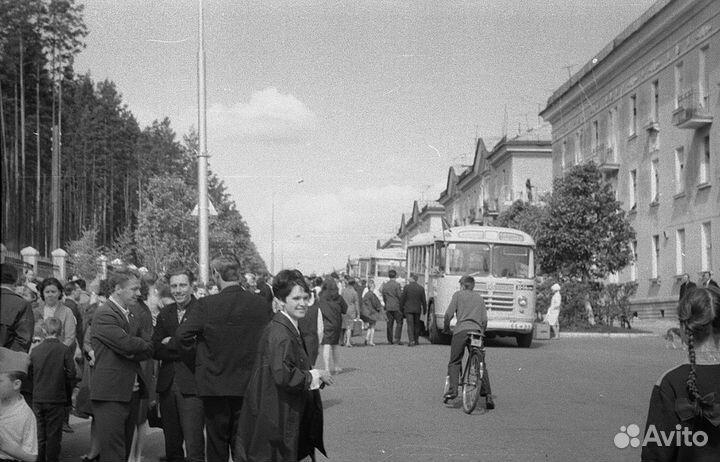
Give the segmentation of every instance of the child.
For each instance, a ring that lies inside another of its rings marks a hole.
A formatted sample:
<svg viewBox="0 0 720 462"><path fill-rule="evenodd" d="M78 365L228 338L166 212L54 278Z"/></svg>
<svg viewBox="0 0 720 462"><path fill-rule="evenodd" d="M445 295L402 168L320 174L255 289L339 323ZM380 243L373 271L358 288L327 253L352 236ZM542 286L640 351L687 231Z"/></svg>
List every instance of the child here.
<svg viewBox="0 0 720 462"><path fill-rule="evenodd" d="M28 369L28 355L22 352L16 352L0 346L0 461L7 460L17 460L25 462L36 462L38 451L36 421L32 411L20 393L22 381L25 377Z"/></svg>
<svg viewBox="0 0 720 462"><path fill-rule="evenodd" d="M45 339L30 352L30 361L29 376L33 384L33 400L32 407L37 420L38 436L38 462L55 462L59 460L61 449L61 444L67 399L66 387L75 377L75 368L72 351L57 338L62 334L63 325L61 321L53 316L42 321L41 325Z"/></svg>

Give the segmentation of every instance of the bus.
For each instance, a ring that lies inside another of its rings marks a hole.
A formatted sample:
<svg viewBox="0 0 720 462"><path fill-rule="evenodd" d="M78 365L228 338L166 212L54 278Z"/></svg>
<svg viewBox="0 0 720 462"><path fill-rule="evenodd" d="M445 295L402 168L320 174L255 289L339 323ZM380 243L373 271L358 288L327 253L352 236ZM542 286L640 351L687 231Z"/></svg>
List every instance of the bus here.
<svg viewBox="0 0 720 462"><path fill-rule="evenodd" d="M374 279L377 288L381 287L383 283L390 279L388 275L390 269L394 269L397 273L397 282L404 284L406 273L406 251L400 248L389 248L387 249L378 249L368 256L362 256L358 258L357 269L357 277L364 280Z"/></svg>
<svg viewBox="0 0 720 462"><path fill-rule="evenodd" d="M488 338L511 336L515 337L520 347L529 347L532 342L536 299L535 288L534 259L535 244L531 236L521 231L508 228L472 225L449 228L440 233L423 233L412 238L407 247L407 267L409 274L418 275L418 283L425 288L428 304L427 316L424 320L429 339L433 343L449 343L449 336L442 333L445 312L454 293L460 289L459 280L464 275L473 276L476 282L474 290L482 294L488 313L487 334Z"/></svg>

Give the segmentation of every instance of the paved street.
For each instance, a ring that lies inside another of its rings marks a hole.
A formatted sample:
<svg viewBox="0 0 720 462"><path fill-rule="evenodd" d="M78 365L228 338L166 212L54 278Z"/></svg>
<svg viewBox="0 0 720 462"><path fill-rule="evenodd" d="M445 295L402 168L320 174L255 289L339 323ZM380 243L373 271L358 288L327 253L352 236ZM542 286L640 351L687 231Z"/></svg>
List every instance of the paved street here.
<svg viewBox="0 0 720 462"><path fill-rule="evenodd" d="M511 339L502 339L489 344L488 359L497 409L489 412L482 409L469 416L459 408L443 405L441 398L449 347L424 343L415 348L379 344L375 347L342 348L342 373L338 375L336 385L324 391L326 444L331 461L605 461L611 462L639 460L639 449L616 449L612 440L622 426L634 423L643 427L651 388L661 373L684 359L685 351L668 349L660 335L633 338L566 338L559 341L536 341L530 349L519 349ZM76 432L64 439L64 460L78 460L86 448L88 421L72 420ZM155 461L163 452L161 431L154 430L148 439L145 461Z"/></svg>

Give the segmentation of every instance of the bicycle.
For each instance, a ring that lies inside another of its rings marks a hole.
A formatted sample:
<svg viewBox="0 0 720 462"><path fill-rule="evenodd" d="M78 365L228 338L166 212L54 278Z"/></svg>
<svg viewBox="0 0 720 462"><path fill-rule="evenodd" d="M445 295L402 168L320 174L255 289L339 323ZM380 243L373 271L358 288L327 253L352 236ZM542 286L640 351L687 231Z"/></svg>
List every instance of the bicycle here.
<svg viewBox="0 0 720 462"><path fill-rule="evenodd" d="M485 395L486 403L485 407L489 410L494 409L495 405L490 393L489 394L490 387L485 358L484 335L481 331L471 331L467 333L466 347L468 353L460 380L459 385L462 396L462 405L465 413L470 414L474 411L481 395ZM447 376L445 385L444 396L449 390L449 378ZM447 403L448 399L444 397L444 403Z"/></svg>

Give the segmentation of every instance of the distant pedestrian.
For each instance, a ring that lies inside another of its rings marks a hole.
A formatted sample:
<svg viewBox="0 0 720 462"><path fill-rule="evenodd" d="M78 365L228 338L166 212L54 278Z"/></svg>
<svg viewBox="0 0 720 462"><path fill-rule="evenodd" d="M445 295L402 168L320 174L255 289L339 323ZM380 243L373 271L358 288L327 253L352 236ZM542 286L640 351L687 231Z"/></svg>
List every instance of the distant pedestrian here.
<svg viewBox="0 0 720 462"><path fill-rule="evenodd" d="M678 301L682 300L685 294L690 290L696 288L696 284L690 280L690 277L688 273L684 273L682 278L682 282L680 286L679 297Z"/></svg>
<svg viewBox="0 0 720 462"><path fill-rule="evenodd" d="M272 317L272 309L266 300L243 289L240 284L242 276L240 264L235 256L222 256L214 259L211 264L213 279L219 283L221 293L200 299L197 308L191 311L184 322L178 328L175 335L185 350L196 349L195 360L185 364L194 369L198 395L203 401L207 441L207 462L227 462L234 447L235 432L247 387L256 360L258 344L262 331Z"/></svg>
<svg viewBox="0 0 720 462"><path fill-rule="evenodd" d="M404 315L407 320L408 344L410 347L418 345L420 330L420 316L426 314L427 310L427 302L424 288L418 284L418 275L414 273L410 275L408 284L403 289L400 304L400 310Z"/></svg>
<svg viewBox="0 0 720 462"><path fill-rule="evenodd" d="M403 315L401 311L400 302L402 294L402 289L400 285L396 280L397 276L396 270L392 269L388 271L389 280L384 283L381 289L381 293L384 301L387 319L387 340L389 344L401 344L401 338L403 323Z"/></svg>
<svg viewBox="0 0 720 462"><path fill-rule="evenodd" d="M714 287L693 289L679 303L677 310L683 338L687 346L689 361L664 373L652 389L644 436L653 428L655 437L674 434L683 435L687 433L688 437L674 439L671 445L659 440L649 441L642 446L641 461L717 461L720 448L720 429L718 425L720 418L720 290ZM704 432L703 444L697 444L695 438Z"/></svg>
<svg viewBox="0 0 720 462"><path fill-rule="evenodd" d="M367 281L367 286L362 297L361 318L367 325L367 330L365 339L365 343L370 346L375 346L374 339L376 322L381 319L383 307L381 302L375 291L375 281L371 279Z"/></svg>
<svg viewBox="0 0 720 462"><path fill-rule="evenodd" d="M343 299L347 305L347 311L343 315L344 346L348 347L352 347L352 335L353 325L356 320L359 320L360 310L360 300L357 293L355 279L349 278L347 283L341 294Z"/></svg>
<svg viewBox="0 0 720 462"><path fill-rule="evenodd" d="M8 263L1 263L0 268L1 277L0 296L0 346L16 351L28 352L32 343L34 327L34 318L31 303L15 292L13 288L18 278L18 271Z"/></svg>
<svg viewBox="0 0 720 462"><path fill-rule="evenodd" d="M59 461L61 452L61 443L66 411L67 397L66 388L73 382L76 374L72 351L57 338L62 333L62 324L57 318L51 317L41 322L44 340L34 348L30 354L30 365L28 375L33 385L33 398L32 407L36 417L38 436L38 462L52 462Z"/></svg>
<svg viewBox="0 0 720 462"><path fill-rule="evenodd" d="M323 347L323 360L324 368L334 373L343 371L339 366L339 346L341 338L343 316L347 311L347 305L343 298L340 296L336 282L333 278L326 278L323 283L321 291L318 300L318 306L323 317L324 329L323 337L321 343ZM331 361L331 352L332 354L332 364Z"/></svg>
<svg viewBox="0 0 720 462"><path fill-rule="evenodd" d="M552 295L551 302L545 317L545 322L549 324L551 331L554 332L554 338L558 339L560 334L559 317L562 300L560 292L561 287L557 282L551 286Z"/></svg>
<svg viewBox="0 0 720 462"><path fill-rule="evenodd" d="M703 271L701 275L701 279L700 284L701 287L713 287L717 288L719 287L717 283L717 282L712 279L712 272L710 271Z"/></svg>

